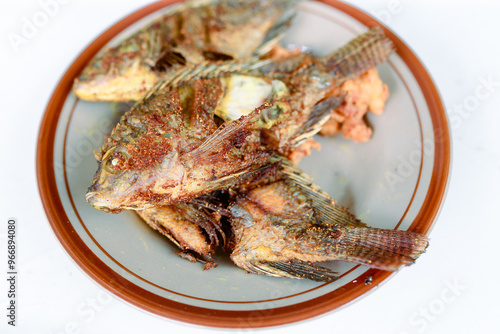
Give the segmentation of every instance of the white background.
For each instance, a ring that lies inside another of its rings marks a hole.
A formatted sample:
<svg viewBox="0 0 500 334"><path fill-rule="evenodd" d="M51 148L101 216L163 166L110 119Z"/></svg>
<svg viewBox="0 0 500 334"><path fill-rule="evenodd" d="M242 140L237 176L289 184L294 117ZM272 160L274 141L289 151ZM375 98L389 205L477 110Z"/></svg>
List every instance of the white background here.
<svg viewBox="0 0 500 334"><path fill-rule="evenodd" d="M255 330L259 332L293 333L316 332L339 333L499 333L500 296L498 246L500 223L498 209L500 182L500 133L496 130L500 122L500 45L498 41L500 5L494 1L479 1L353 0L349 2L379 18L408 44L420 58L435 80L452 123L453 161L451 181L443 208L431 236L431 246L413 267L407 268L369 295L339 311L300 323L271 329ZM35 153L38 128L47 102L60 77L84 47L116 21L151 2L147 0L128 0L114 1L80 0L66 1L39 31L16 50L8 40L9 33L20 33L24 18L30 19L43 8L37 0L2 1L0 5L0 93L2 103L0 131L0 333L146 333L151 332L215 333L216 330L188 325L157 317L129 305L108 293L88 278L72 261L62 248L51 230L39 199L35 171ZM19 242L18 327L12 328L6 324L7 285L5 280L6 246L6 225L8 217L17 217ZM474 97L477 92L487 92L482 81L489 79L496 83L488 97L479 100Z"/></svg>

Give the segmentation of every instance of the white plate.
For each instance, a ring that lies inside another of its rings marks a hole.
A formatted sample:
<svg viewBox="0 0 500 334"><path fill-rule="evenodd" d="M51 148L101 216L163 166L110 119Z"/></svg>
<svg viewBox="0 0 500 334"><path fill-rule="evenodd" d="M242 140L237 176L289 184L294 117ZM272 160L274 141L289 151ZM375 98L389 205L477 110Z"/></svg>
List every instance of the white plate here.
<svg viewBox="0 0 500 334"><path fill-rule="evenodd" d="M96 210L86 203L85 194L97 166L92 151L101 146L105 136L115 125L119 116L108 103L87 102L77 99L71 92L72 81L94 54L107 44L115 42L124 36L118 34L139 20L141 25L162 13L173 1L155 3L132 14L98 37L75 61L60 81L47 107L40 130L37 157L37 170L40 193L49 220L59 240L78 265L102 286L129 302L154 313L186 322L221 327L255 327L277 325L301 320L333 310L361 296L389 277L392 273L346 263L328 263L330 267L342 272L342 277L335 282L325 283L248 274L231 263L227 254L216 254L218 268L203 271L202 265L189 262L175 255L178 250L165 238L148 227L134 213L126 212L114 215ZM304 159L300 166L313 177L320 186L370 226L414 231L427 234L435 221L446 191L450 165L450 141L447 121L437 90L423 66L403 42L386 28L387 35L396 45L397 53L391 56L389 62L379 66L379 73L391 92L384 115L368 117L375 131L370 143L356 144L341 138L318 138L324 148ZM366 14L341 2L325 0L321 2L305 2L298 7L298 15L283 41L285 45L289 43L307 45L319 56L339 47L371 26L380 24ZM372 284L364 283L371 276Z"/></svg>

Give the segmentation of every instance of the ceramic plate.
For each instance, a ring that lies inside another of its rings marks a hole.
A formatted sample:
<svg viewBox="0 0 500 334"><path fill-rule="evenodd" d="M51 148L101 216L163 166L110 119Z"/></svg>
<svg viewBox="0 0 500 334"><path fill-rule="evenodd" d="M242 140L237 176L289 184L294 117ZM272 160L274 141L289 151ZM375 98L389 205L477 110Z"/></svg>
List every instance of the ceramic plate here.
<svg viewBox="0 0 500 334"><path fill-rule="evenodd" d="M219 267L205 271L201 264L189 262L175 255L178 250L165 238L142 222L132 211L113 215L96 210L86 203L85 194L97 166L92 151L101 146L105 136L115 125L119 116L112 104L87 102L77 99L71 92L72 81L95 54L109 43L115 43L132 30L165 12L174 0L155 3L132 14L110 28L85 49L62 77L47 107L40 129L37 153L37 170L40 193L48 219L59 240L71 257L89 276L111 292L131 303L155 314L191 323L223 327L256 327L278 325L306 319L335 309L358 298L390 277L393 273L345 263L328 263L329 267L341 271L342 277L335 282L325 283L248 274L231 263L227 254L215 254ZM397 53L391 56L389 62L379 66L379 73L391 92L384 115L370 115L369 120L374 129L374 138L367 144L355 144L341 138L319 138L323 148L302 161L301 167L313 177L320 186L370 226L413 231L428 234L436 219L445 194L450 169L450 140L446 117L437 90L422 64L399 38L386 29L386 34L396 45ZM298 7L298 15L282 43L308 46L319 56L339 47L371 26L381 24L368 15L341 2L325 0L320 2L305 2Z"/></svg>

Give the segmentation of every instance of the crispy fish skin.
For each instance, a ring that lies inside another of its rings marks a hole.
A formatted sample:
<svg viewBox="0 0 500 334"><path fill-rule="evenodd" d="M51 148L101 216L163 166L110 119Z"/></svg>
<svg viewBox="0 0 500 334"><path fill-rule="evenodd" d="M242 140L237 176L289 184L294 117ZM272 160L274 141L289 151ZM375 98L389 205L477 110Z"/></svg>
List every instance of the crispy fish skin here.
<svg viewBox="0 0 500 334"><path fill-rule="evenodd" d="M234 236L234 247L231 258L235 264L249 272L281 277L306 278L318 281L329 281L337 279L336 273L315 263L334 260L352 262L384 270L394 271L403 266L411 265L428 246L428 239L424 236L413 232L372 228L358 220L313 184L307 176L294 167L286 166L283 178L255 188L237 197L229 210L232 214L231 223Z"/></svg>
<svg viewBox="0 0 500 334"><path fill-rule="evenodd" d="M73 91L79 98L92 101L101 101L122 102L139 100L144 93L151 88L160 80L171 77L184 68L207 62L218 62L226 60L240 60L264 53L276 43L294 15L294 8L298 0L213 0L209 1L188 1L179 5L175 9L141 29L117 45L106 49L95 57L83 70L74 83Z"/></svg>

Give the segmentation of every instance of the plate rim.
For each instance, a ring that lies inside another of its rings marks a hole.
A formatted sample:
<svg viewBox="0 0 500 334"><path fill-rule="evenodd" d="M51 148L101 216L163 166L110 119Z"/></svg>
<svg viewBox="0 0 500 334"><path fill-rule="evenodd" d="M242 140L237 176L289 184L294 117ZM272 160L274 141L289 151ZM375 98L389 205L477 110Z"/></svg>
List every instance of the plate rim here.
<svg viewBox="0 0 500 334"><path fill-rule="evenodd" d="M37 182L42 203L48 220L55 235L67 253L88 276L104 288L128 302L154 314L189 323L214 327L249 328L275 326L301 321L338 309L357 299L385 281L396 273L369 268L362 276L372 276L373 280L371 285L367 285L359 278L356 283L350 283L349 289L338 297L332 295L336 290L306 301L282 307L259 310L237 311L210 309L177 302L157 295L144 289L125 279L119 282L120 275L110 268L92 252L75 232L71 225L62 204L56 182L54 166L54 154L55 132L64 103L71 90L73 79L79 74L90 58L115 36L133 23L158 10L182 0L163 0L144 7L130 14L107 29L83 50L67 69L54 90L45 109L39 130L36 153L36 164ZM435 151L431 178L426 196L418 213L408 230L424 234L428 234L436 221L448 188L451 164L451 142L447 116L438 91L430 75L413 51L395 34L379 21L356 7L336 0L316 0L343 12L368 27L381 26L386 34L396 45L397 53L409 69L419 86L428 107L434 133Z"/></svg>

